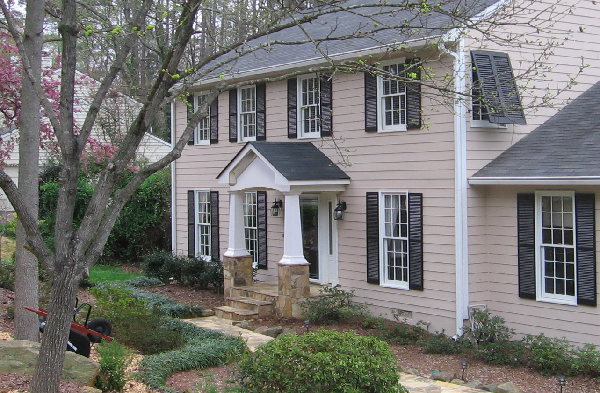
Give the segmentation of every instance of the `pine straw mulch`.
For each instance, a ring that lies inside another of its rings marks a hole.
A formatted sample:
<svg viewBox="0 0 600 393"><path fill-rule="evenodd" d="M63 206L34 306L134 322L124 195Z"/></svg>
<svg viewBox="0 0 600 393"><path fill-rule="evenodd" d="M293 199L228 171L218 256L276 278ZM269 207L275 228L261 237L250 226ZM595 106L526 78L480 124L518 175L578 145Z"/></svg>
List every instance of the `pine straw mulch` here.
<svg viewBox="0 0 600 393"><path fill-rule="evenodd" d="M558 392L556 377L544 377L533 371L522 367L498 366L488 365L467 356L422 354L419 347L392 345L392 350L397 357L399 366L405 370L413 370L422 375L429 376L432 370L454 371L460 376L460 360L469 360L469 366L465 375L466 380L479 380L485 384L500 384L511 381L524 393ZM182 392L228 392L236 385L235 365L177 373L168 380L168 386ZM225 303L223 296L207 291L184 287L174 284L145 289L171 297L185 304L198 304L204 308L212 308ZM573 377L568 379L564 391L571 393L595 393L600 391L600 383L594 379L586 377ZM13 374L0 374L0 392L26 392L30 377ZM0 288L0 339L7 339L14 329L12 320L6 316L6 309L11 303L6 296L10 291ZM254 322L254 326L280 326L294 330L299 334L306 332L302 320L270 318ZM339 324L325 327L342 331L353 330L360 334L370 334L360 326L345 324ZM133 380L127 383L125 393L139 393L150 392L140 383ZM63 382L60 393L72 393L79 392L81 387ZM318 327L311 327L313 332Z"/></svg>

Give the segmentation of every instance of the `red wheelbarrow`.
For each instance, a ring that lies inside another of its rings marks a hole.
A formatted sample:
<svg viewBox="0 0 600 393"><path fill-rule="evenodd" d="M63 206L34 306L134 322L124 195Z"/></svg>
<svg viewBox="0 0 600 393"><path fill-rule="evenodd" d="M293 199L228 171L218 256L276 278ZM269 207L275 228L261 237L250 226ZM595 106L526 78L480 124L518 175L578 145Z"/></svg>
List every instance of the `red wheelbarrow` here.
<svg viewBox="0 0 600 393"><path fill-rule="evenodd" d="M67 350L72 351L82 356L89 357L90 353L91 343L98 343L103 339L111 341L112 337L108 336L112 333L112 326L108 320L101 318L89 320L92 307L89 303L84 303L79 306L77 301L76 307L73 313L73 317L67 345ZM44 309L36 309L28 307L24 308L37 314L40 316L40 325L39 330L43 333L46 323L46 319L48 315L48 311ZM87 306L87 312L84 323L80 323L76 321L76 316ZM10 299L14 300L14 298L9 296Z"/></svg>

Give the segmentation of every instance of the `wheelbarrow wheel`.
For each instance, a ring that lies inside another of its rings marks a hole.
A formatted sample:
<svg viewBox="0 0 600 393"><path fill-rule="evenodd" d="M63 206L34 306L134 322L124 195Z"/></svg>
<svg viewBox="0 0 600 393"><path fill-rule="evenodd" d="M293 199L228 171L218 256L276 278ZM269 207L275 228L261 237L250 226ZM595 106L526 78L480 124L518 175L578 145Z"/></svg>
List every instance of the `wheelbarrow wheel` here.
<svg viewBox="0 0 600 393"><path fill-rule="evenodd" d="M88 322L86 327L91 330L93 330L109 337L112 331L112 326L108 320L101 318L97 318ZM92 334L87 334L87 336L92 343L99 343L103 338L96 336Z"/></svg>
<svg viewBox="0 0 600 393"><path fill-rule="evenodd" d="M90 356L90 341L87 336L76 331L71 329L69 336L69 341L67 345L67 350L71 351L83 356L88 357Z"/></svg>

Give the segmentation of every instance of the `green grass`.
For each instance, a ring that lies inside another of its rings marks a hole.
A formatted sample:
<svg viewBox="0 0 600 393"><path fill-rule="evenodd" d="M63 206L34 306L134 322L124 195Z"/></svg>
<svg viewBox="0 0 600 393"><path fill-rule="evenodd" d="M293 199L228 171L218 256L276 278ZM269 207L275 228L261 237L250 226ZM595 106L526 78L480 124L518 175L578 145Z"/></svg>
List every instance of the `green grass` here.
<svg viewBox="0 0 600 393"><path fill-rule="evenodd" d="M103 282L120 282L132 279L143 275L141 273L125 272L121 268L113 266L103 265L96 265L90 270L89 281L96 283Z"/></svg>

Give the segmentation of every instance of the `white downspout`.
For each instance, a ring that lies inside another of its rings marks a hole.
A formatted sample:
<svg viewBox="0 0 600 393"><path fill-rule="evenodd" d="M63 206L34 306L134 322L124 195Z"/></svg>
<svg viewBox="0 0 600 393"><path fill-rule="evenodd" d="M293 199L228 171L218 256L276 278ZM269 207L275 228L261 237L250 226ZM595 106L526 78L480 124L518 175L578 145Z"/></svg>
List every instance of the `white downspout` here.
<svg viewBox="0 0 600 393"><path fill-rule="evenodd" d="M176 229L177 216L176 213L177 209L176 202L176 185L177 187L175 172L176 161L174 161L170 164L171 168L171 231L172 253L177 256ZM171 103L171 119L170 123L171 129L171 145L172 147L175 140L176 134L176 123L175 119L176 115L175 110L175 103L174 99Z"/></svg>
<svg viewBox="0 0 600 393"><path fill-rule="evenodd" d="M440 49L444 52L454 57L454 74L455 88L454 111L455 157L455 240L456 276L456 330L458 336L462 335L464 319L468 319L469 289L469 283L468 260L469 256L468 243L468 224L467 159L467 109L466 105L467 89L467 68L464 45L464 39L461 35L456 41L456 51L450 51L441 42Z"/></svg>

